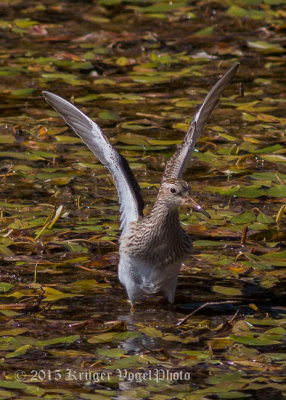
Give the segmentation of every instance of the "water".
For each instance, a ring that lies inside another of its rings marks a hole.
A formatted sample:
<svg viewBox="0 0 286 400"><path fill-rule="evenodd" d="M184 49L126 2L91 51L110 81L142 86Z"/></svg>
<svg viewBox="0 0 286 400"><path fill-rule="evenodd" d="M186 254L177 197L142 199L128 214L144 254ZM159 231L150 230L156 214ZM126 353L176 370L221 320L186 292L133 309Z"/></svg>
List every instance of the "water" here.
<svg viewBox="0 0 286 400"><path fill-rule="evenodd" d="M281 35L283 22L281 5L227 5L202 3L76 2L22 3L1 4L1 122L0 126L1 188L1 229L0 248L1 260L0 304L1 398L97 399L108 398L200 399L207 398L283 398L285 369L285 234L283 208L285 193L285 159L284 152L285 111L285 63ZM225 92L223 99L204 132L184 177L190 183L196 198L211 215L212 219L182 209L182 224L194 238L194 252L181 271L175 305L170 307L159 295L141 302L132 313L124 290L117 279L118 249L118 209L116 193L108 173L46 104L40 90L49 90L69 99L98 122L111 141L129 161L140 183L148 211L154 201L165 163L183 137L195 111L219 76L239 60L241 66L234 82ZM178 322L192 311L192 316L179 327ZM240 241L246 225L248 229L245 244ZM215 303L198 310L206 302Z"/></svg>

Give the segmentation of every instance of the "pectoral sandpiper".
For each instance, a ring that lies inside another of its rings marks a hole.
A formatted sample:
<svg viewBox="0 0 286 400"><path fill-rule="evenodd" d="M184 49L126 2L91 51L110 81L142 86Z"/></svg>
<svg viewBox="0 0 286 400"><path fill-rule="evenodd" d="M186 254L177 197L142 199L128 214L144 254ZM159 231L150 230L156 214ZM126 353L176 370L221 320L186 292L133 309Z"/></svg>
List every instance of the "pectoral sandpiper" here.
<svg viewBox="0 0 286 400"><path fill-rule="evenodd" d="M209 216L192 198L190 187L187 182L181 179L188 160L205 125L217 105L224 90L229 84L238 69L239 63L230 68L209 92L190 125L183 141L167 164L162 179L157 198L150 213L144 216L143 212L144 204L140 192L140 188L125 158L118 153L101 130L98 125L73 105L55 94L44 91L43 94L46 101L55 109L109 171L113 177L118 193L120 208L121 234L120 238L118 274L120 282L125 286L129 298L132 304L144 294L151 294L162 291L169 302L173 304L178 276L181 265L191 253L192 243L190 236L184 231L180 224L178 208L182 205L186 205Z"/></svg>

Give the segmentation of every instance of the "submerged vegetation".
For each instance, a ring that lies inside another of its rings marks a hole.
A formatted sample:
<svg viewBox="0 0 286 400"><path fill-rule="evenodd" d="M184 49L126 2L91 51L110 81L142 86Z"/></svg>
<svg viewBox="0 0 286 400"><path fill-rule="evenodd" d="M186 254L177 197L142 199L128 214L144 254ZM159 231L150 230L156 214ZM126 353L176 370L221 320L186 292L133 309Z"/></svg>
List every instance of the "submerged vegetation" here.
<svg viewBox="0 0 286 400"><path fill-rule="evenodd" d="M42 1L3 0L0 6L0 68L1 84L0 155L1 208L0 231L0 399L79 399L136 398L201 400L206 399L285 399L285 280L286 253L285 242L286 153L285 146L286 117L285 112L285 0L189 1ZM114 186L108 172L44 102L40 91L50 90L72 101L98 123L118 150L127 158L141 185L147 208L153 203L165 163L181 140L196 109L219 76L237 61L241 63L237 77L228 89L202 135L184 177L212 219L182 209L182 223L194 239L194 253L181 270L175 307L170 308L157 297L139 304L135 313L131 314L126 295L117 278L118 203ZM212 303L199 310L206 301Z"/></svg>

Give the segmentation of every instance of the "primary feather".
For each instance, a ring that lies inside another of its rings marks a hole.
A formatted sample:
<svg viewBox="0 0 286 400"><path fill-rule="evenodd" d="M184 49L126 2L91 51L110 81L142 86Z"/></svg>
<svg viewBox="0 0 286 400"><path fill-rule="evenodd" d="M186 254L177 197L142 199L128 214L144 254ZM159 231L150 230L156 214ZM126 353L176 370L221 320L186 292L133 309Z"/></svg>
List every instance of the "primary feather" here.
<svg viewBox="0 0 286 400"><path fill-rule="evenodd" d="M135 221L142 215L144 204L140 192L140 188L125 158L117 152L115 148L110 143L97 124L69 102L54 94L43 90L44 98L62 117L65 121L84 142L100 161L104 166L108 168L115 182L119 198L120 206L120 218L122 234L126 233L130 222Z"/></svg>
<svg viewBox="0 0 286 400"><path fill-rule="evenodd" d="M210 92L209 92L204 101L195 115L193 120L190 125L182 143L168 162L165 169L162 180L170 178L181 178L186 167L188 159L194 149L196 143L204 127L211 115L213 111L219 102L222 94L225 89L229 84L231 80L234 76L240 64L236 64L230 68L214 86Z"/></svg>

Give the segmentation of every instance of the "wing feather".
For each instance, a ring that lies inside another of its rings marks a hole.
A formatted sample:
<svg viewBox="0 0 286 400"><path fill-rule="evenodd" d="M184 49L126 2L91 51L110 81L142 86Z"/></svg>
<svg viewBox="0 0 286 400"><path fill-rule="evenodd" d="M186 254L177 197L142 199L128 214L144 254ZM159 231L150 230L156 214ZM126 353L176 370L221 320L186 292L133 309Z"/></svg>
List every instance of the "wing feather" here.
<svg viewBox="0 0 286 400"><path fill-rule="evenodd" d="M193 120L190 125L183 141L166 165L162 180L172 178L174 179L181 178L186 167L188 159L194 149L196 143L204 127L211 115L213 111L219 102L222 94L225 89L230 83L236 72L240 64L234 64L213 87L206 97L203 103L195 115Z"/></svg>
<svg viewBox="0 0 286 400"><path fill-rule="evenodd" d="M115 148L110 143L107 138L101 130L98 125L72 104L60 97L47 91L43 91L43 95L45 99L61 116L64 120L84 142L100 161L110 172L115 182L118 194L120 205L120 227L123 236L128 230L128 226L130 222L135 221L142 215L144 204L140 192L140 188L125 158L117 152Z"/></svg>

